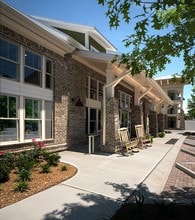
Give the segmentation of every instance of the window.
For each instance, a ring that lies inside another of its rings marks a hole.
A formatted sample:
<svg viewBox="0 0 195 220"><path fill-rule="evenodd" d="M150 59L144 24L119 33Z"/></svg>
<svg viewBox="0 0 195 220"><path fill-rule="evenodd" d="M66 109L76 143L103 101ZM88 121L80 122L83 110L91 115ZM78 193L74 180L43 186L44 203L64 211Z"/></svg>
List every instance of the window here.
<svg viewBox="0 0 195 220"><path fill-rule="evenodd" d="M40 138L41 134L40 132L41 124L41 114L40 116L41 110L41 104L39 100L25 99L25 139Z"/></svg>
<svg viewBox="0 0 195 220"><path fill-rule="evenodd" d="M91 79L90 82L90 99L98 100L97 99L97 81L93 79Z"/></svg>
<svg viewBox="0 0 195 220"><path fill-rule="evenodd" d="M40 86L41 86L41 56L38 55L26 50L25 53L25 61L24 76L25 82Z"/></svg>
<svg viewBox="0 0 195 220"><path fill-rule="evenodd" d="M52 64L51 60L47 59L46 60L46 67L45 82L45 87L51 89L52 87Z"/></svg>
<svg viewBox="0 0 195 220"><path fill-rule="evenodd" d="M45 120L45 135L46 139L52 138L52 102L46 101L45 104L46 119Z"/></svg>
<svg viewBox="0 0 195 220"><path fill-rule="evenodd" d="M2 39L0 39L0 77L5 77L12 80L19 81L19 58L18 60L19 54L18 56L19 51L18 46L15 45L9 42Z"/></svg>
<svg viewBox="0 0 195 220"><path fill-rule="evenodd" d="M95 79L90 78L89 83L88 82L88 76L86 79L86 97L94 100L101 101L102 101L103 97L103 88L104 84L101 82Z"/></svg>
<svg viewBox="0 0 195 220"><path fill-rule="evenodd" d="M122 109L128 109L128 110L132 109L132 96L123 92L119 91L119 108Z"/></svg>
<svg viewBox="0 0 195 220"><path fill-rule="evenodd" d="M18 106L18 98L16 97L1 95L0 98L0 142L3 141L16 141L18 138L18 116L17 112Z"/></svg>
<svg viewBox="0 0 195 220"><path fill-rule="evenodd" d="M99 109L91 108L87 108L86 111L86 132L87 134L91 134L98 133L100 131L101 127L101 110Z"/></svg>

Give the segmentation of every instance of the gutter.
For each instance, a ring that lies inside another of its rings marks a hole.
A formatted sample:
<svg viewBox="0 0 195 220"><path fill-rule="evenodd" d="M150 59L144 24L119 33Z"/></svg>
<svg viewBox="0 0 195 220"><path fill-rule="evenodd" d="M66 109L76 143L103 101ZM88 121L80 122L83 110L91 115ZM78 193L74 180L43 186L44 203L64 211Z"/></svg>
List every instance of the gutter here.
<svg viewBox="0 0 195 220"><path fill-rule="evenodd" d="M111 86L115 86L126 76L130 73L130 70L125 71L127 70L124 71L122 72L119 77L118 77L114 80L112 82L108 83L103 86L103 138L102 136L103 142L104 147L106 143L106 89Z"/></svg>

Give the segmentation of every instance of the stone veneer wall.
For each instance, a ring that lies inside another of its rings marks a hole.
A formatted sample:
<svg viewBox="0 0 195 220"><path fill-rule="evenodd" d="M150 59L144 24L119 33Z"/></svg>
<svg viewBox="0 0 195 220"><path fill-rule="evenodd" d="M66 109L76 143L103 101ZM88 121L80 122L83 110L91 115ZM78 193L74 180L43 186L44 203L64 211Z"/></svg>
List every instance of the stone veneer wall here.
<svg viewBox="0 0 195 220"><path fill-rule="evenodd" d="M163 132L164 130L164 114L159 113L158 116L158 132Z"/></svg>
<svg viewBox="0 0 195 220"><path fill-rule="evenodd" d="M120 142L118 132L119 127L120 129L119 120L119 115L118 100L114 98L111 98L111 99L107 101L106 108L106 144L105 146L101 145L101 150L105 152L111 152L113 153L117 151L120 147Z"/></svg>
<svg viewBox="0 0 195 220"><path fill-rule="evenodd" d="M155 137L157 136L158 132L158 126L157 113L155 111L151 111L149 117L149 131L150 135L154 136Z"/></svg>
<svg viewBox="0 0 195 220"><path fill-rule="evenodd" d="M86 125L86 77L90 71L87 67L80 63L72 59L68 61L71 63L68 74L69 74L69 95L68 116L68 133L67 142L69 147L79 147L83 146L87 144ZM79 97L84 106L75 106L75 101L77 101L77 99L74 101L71 100L79 96Z"/></svg>
<svg viewBox="0 0 195 220"><path fill-rule="evenodd" d="M135 137L136 135L135 129L135 125L141 124L141 107L139 106L133 106L132 110L131 123L131 135Z"/></svg>
<svg viewBox="0 0 195 220"><path fill-rule="evenodd" d="M167 129L168 129L168 117L165 113L164 118L164 128Z"/></svg>
<svg viewBox="0 0 195 220"><path fill-rule="evenodd" d="M88 136L86 133L86 77L91 76L96 79L105 82L105 78L91 69L73 59L70 54L64 56L63 62L60 67L59 62L55 67L60 69L58 69L55 79L55 94L54 98L55 102L55 138L58 143L66 142L68 147L71 148L84 147L88 145ZM79 96L83 106L75 106L75 101L71 100Z"/></svg>
<svg viewBox="0 0 195 220"><path fill-rule="evenodd" d="M69 80L68 76L69 70L70 63L69 65L70 55L65 55L64 59L54 61L54 101L53 99L54 105L54 112L53 122L54 120L53 127L54 131L53 132L54 139L56 144L66 143L67 145L67 139L68 133L67 135L68 119L68 110L69 96L68 98L69 90Z"/></svg>

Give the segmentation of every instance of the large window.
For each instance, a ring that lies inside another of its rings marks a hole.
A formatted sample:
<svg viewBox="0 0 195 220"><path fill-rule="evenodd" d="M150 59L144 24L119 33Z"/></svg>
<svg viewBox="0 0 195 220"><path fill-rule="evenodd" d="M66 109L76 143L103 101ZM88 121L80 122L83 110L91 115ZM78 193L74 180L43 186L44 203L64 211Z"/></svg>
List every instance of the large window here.
<svg viewBox="0 0 195 220"><path fill-rule="evenodd" d="M25 53L25 65L24 69L25 77L24 75L25 82L36 85L41 86L42 81L41 80L42 77L41 72L41 56L40 56L36 54L26 50Z"/></svg>
<svg viewBox="0 0 195 220"><path fill-rule="evenodd" d="M17 112L18 106L18 99L17 97L7 96L1 95L0 98L0 142L3 141L16 141L18 138L18 116Z"/></svg>
<svg viewBox="0 0 195 220"><path fill-rule="evenodd" d="M45 138L47 139L52 138L52 108L53 110L52 106L52 102L46 101L45 104L46 120L45 118Z"/></svg>
<svg viewBox="0 0 195 220"><path fill-rule="evenodd" d="M15 45L9 42L2 39L0 39L0 76L3 77L9 78L9 79L17 81L19 80L19 58L18 60L19 55L19 51L18 46Z"/></svg>
<svg viewBox="0 0 195 220"><path fill-rule="evenodd" d="M25 139L40 138L41 134L41 114L41 102L38 100L29 99L25 99Z"/></svg>
<svg viewBox="0 0 195 220"><path fill-rule="evenodd" d="M88 76L86 79L86 97L94 100L101 101L102 101L103 97L103 88L104 84L101 82L95 79L91 78L90 79L88 82Z"/></svg>

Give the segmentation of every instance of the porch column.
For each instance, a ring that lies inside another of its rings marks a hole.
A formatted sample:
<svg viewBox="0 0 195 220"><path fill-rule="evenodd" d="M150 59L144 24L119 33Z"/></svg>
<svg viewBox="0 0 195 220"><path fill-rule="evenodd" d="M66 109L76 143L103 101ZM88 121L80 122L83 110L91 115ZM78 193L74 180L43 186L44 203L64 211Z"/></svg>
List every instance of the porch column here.
<svg viewBox="0 0 195 220"><path fill-rule="evenodd" d="M163 132L164 130L164 126L165 128L164 123L165 125L164 120L164 114L160 113L158 115L158 132Z"/></svg>
<svg viewBox="0 0 195 220"><path fill-rule="evenodd" d="M158 133L158 126L157 113L155 111L151 111L149 117L149 132L152 136L156 137Z"/></svg>
<svg viewBox="0 0 195 220"><path fill-rule="evenodd" d="M167 129L168 129L168 118L167 114L164 114L164 128Z"/></svg>
<svg viewBox="0 0 195 220"><path fill-rule="evenodd" d="M112 82L114 78L113 76L114 76L111 64L109 63L107 64L106 77L106 83L108 84ZM114 90L115 86L113 85L108 87L107 88L107 94L106 98L113 98L114 96Z"/></svg>
<svg viewBox="0 0 195 220"><path fill-rule="evenodd" d="M132 136L136 136L135 129L135 125L141 124L141 106L133 106L132 110L131 123L131 132Z"/></svg>
<svg viewBox="0 0 195 220"><path fill-rule="evenodd" d="M119 121L119 115L118 100L114 98L112 98L107 101L106 106L106 143L105 145L101 145L101 150L105 152L109 152L113 153L117 151L120 146L119 136L118 133L118 129L120 128Z"/></svg>

